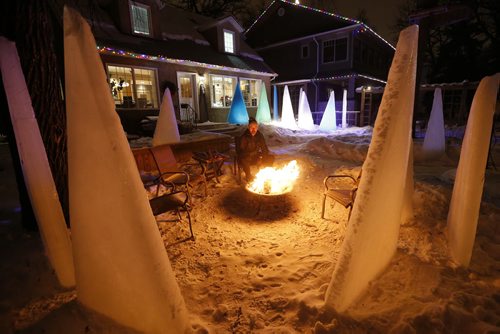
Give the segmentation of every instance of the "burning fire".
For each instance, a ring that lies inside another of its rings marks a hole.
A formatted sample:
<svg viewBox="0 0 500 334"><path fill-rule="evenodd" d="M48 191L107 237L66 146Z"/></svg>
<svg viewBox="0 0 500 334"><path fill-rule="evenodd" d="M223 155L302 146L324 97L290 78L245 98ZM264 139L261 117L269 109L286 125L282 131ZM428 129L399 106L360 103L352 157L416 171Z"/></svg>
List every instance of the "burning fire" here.
<svg viewBox="0 0 500 334"><path fill-rule="evenodd" d="M260 170L253 181L246 186L248 190L255 193L265 195L277 195L289 192L293 189L294 182L295 182L299 175L299 168L295 159L293 160L283 167L284 168L279 169L271 167L267 167Z"/></svg>

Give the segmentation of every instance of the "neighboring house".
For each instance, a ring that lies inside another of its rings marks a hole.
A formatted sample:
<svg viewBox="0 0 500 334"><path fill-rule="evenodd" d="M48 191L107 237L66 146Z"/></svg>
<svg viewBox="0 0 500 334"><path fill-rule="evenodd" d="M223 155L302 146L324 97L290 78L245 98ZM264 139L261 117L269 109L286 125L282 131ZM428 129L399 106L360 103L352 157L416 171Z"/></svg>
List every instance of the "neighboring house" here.
<svg viewBox="0 0 500 334"><path fill-rule="evenodd" d="M394 47L362 22L335 14L283 0L275 0L245 32L247 42L263 57L265 62L279 74L272 84L278 87L280 105L284 85L288 85L294 108L297 114L298 95L300 88L305 89L316 124L320 121L331 91L335 91L337 112L341 110L343 90L347 90L347 110L359 112L351 114L349 123L360 125L373 124L380 100L380 96L373 95L374 99L364 99L365 103L361 107L360 94L356 95L356 87L384 86L395 51ZM364 113L359 115L361 108Z"/></svg>
<svg viewBox="0 0 500 334"><path fill-rule="evenodd" d="M217 20L202 16L167 5L161 1L145 0L129 1L125 0L111 0L100 3L107 3L107 7L99 6L86 15L91 24L108 78L118 114L126 131L137 132L140 120L148 116L157 115L165 87L169 87L173 93L173 101L179 121L211 122L226 122L237 80L239 80L248 111L250 116L255 115L261 87L265 87L270 97L270 81L276 74L265 64L263 60L242 38L243 29L232 16Z"/></svg>

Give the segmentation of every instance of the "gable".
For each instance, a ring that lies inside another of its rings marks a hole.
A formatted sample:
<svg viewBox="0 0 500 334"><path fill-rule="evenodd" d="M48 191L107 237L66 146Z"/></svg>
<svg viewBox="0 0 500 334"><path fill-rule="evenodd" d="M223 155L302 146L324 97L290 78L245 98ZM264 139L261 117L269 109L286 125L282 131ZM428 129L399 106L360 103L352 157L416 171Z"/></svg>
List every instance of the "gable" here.
<svg viewBox="0 0 500 334"><path fill-rule="evenodd" d="M247 42L254 47L261 47L275 43L306 36L322 32L343 28L360 22L352 19L344 18L344 17L301 5L296 4L281 0L275 0L268 8L258 20L247 30L246 34Z"/></svg>

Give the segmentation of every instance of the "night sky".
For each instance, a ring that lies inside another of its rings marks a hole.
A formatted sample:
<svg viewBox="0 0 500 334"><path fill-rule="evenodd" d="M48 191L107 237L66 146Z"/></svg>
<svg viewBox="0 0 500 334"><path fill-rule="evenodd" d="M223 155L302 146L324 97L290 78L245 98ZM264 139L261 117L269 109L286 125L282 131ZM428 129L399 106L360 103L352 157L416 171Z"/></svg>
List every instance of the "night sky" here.
<svg viewBox="0 0 500 334"><path fill-rule="evenodd" d="M331 8L333 6L335 13L355 19L361 9L365 9L368 20L368 25L383 37L395 45L398 36L393 36L390 30L391 26L395 24L398 13L398 7L404 4L407 0L322 0L323 3L327 4L325 7ZM300 4L314 7L309 0L300 0ZM252 0L256 3L260 3L262 0ZM267 3L271 3L273 1L267 1ZM316 1L316 3L321 3L321 1Z"/></svg>
<svg viewBox="0 0 500 334"><path fill-rule="evenodd" d="M337 8L338 14L355 18L361 8L366 9L369 26L391 43L395 44L396 40L394 39L390 30L391 26L395 24L398 13L398 8L406 2L406 0L380 0L376 1L372 0L336 0L335 3Z"/></svg>

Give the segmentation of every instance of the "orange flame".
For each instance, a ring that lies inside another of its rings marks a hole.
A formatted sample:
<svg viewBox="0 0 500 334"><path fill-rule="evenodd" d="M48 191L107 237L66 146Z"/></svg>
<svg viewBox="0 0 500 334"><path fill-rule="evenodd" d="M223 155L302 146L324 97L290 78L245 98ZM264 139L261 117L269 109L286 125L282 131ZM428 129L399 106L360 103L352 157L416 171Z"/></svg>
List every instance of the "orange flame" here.
<svg viewBox="0 0 500 334"><path fill-rule="evenodd" d="M271 167L267 167L260 170L253 181L246 186L248 190L255 193L265 195L277 195L289 192L293 189L294 184L299 175L299 168L295 159L282 168L278 169Z"/></svg>

